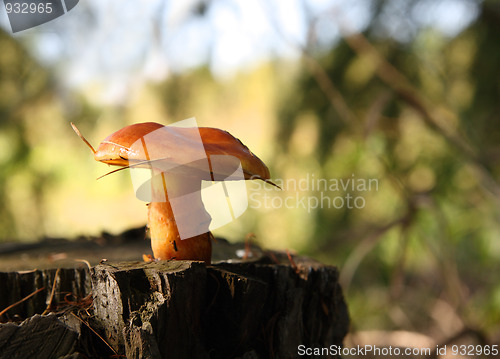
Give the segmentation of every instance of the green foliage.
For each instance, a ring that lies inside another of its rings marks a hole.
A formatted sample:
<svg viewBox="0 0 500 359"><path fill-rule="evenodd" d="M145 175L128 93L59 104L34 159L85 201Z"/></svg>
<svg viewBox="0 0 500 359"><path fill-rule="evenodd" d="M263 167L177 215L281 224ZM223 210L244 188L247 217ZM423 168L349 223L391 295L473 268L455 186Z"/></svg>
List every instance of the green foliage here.
<svg viewBox="0 0 500 359"><path fill-rule="evenodd" d="M29 137L28 130L29 124L26 113L33 108L39 106L51 96L49 75L28 55L25 50L6 33L0 30L0 84L0 174L0 225L0 238L15 236L18 229L9 203L8 190L9 184L12 185L12 180L18 174L26 171L26 165L33 152L33 145ZM43 179L38 178L34 172L27 186L31 187L34 199L30 204L35 207L41 205L36 199L41 197L44 190ZM33 212L32 221L37 225L41 225L40 207Z"/></svg>
<svg viewBox="0 0 500 359"><path fill-rule="evenodd" d="M342 178L352 173L358 178L378 178L381 189L376 193L363 193L368 206L359 210L317 210L313 213L314 225L310 237L303 240L301 249L332 263L343 263L344 288L348 290L353 316L363 318L366 311L366 288L371 285L388 288L380 301L373 300L372 311L395 294L402 300L401 286L404 291L426 293L428 298L441 297L459 307L467 306L470 301L484 300L489 295L479 288L496 288L500 279L498 236L499 227L499 162L498 149L500 125L498 115L500 49L497 45L500 22L497 4L485 2L478 18L470 27L454 38L446 38L434 29L421 29L410 43L401 43L377 34L377 13L362 37L372 45L376 55L360 39L347 37L318 59L326 78L319 79L314 67L305 65L294 86L295 92L282 99L279 112L281 156L288 157L291 145L302 146L293 141L305 112L317 122L314 151L311 155L320 162L315 175L326 178ZM321 80L327 80L334 86L354 116L350 119L344 117L335 102L335 96L324 90ZM479 315L486 318L488 310L497 313L500 307L490 304ZM427 276L434 276L435 285L419 286L415 281L425 283ZM420 309L430 311L434 302L421 302ZM490 320L483 324L488 329L496 328ZM464 287L470 288L469 297L462 292ZM422 318L414 317L412 323L422 322ZM363 319L364 327L375 327ZM287 161L275 161L288 166ZM386 317L387 326L392 318Z"/></svg>

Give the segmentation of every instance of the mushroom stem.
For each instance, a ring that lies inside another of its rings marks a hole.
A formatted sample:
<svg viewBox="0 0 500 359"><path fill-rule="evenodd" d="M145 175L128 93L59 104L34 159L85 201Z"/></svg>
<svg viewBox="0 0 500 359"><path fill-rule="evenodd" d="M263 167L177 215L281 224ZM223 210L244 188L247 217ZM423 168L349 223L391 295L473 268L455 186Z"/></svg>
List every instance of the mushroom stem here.
<svg viewBox="0 0 500 359"><path fill-rule="evenodd" d="M151 183L153 196L153 200L148 206L148 224L150 232L152 249L155 258L160 260L173 259L199 260L209 264L211 259L211 242L212 236L208 229L212 218L206 211L201 198L201 181L196 178L176 174L162 173L153 177ZM187 226L189 232L199 234L189 238L182 238L180 233L184 233Z"/></svg>

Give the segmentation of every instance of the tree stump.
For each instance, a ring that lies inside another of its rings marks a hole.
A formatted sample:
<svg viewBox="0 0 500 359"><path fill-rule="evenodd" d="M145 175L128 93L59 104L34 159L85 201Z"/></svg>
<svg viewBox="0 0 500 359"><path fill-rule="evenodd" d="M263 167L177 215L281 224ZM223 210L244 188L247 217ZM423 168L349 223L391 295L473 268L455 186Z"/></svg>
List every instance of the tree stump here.
<svg viewBox="0 0 500 359"><path fill-rule="evenodd" d="M147 263L138 261L106 262L88 267L0 273L0 310L39 290L36 294L2 313L0 328L0 357L19 358L108 358L115 355L132 358L293 358L298 356L298 346L319 347L340 346L348 328L348 313L338 281L338 272L335 267L327 266L304 257L294 257L291 261L286 254L278 252L264 252L254 248L252 260L230 259L209 265L190 261L162 261ZM236 247L220 240L213 250L223 252Z"/></svg>

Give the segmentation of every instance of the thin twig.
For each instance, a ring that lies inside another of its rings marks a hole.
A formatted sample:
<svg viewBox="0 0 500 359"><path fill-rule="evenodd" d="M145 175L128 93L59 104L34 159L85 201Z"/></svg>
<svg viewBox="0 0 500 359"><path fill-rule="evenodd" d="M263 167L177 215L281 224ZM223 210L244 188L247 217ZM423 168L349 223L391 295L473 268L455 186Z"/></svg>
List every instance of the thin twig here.
<svg viewBox="0 0 500 359"><path fill-rule="evenodd" d="M53 282L51 293L50 297L49 302L46 309L45 310L42 314L43 315L45 315L49 313L53 308L53 302L55 294L56 282L60 272L61 267L60 269L59 267L56 271Z"/></svg>
<svg viewBox="0 0 500 359"><path fill-rule="evenodd" d="M349 47L357 53L361 57L369 58L371 62L375 64L375 69L377 76L396 92L401 99L402 99L421 115L427 125L433 130L440 135L469 158L477 162L477 156L471 146L462 138L450 133L442 127L427 108L422 97L419 92L404 75L394 66L387 61L380 53L377 48L370 43L360 32L352 35L344 35L344 39Z"/></svg>
<svg viewBox="0 0 500 359"><path fill-rule="evenodd" d="M90 262L84 259L74 259L75 261L80 262L86 264L89 270L91 270L92 266L91 268Z"/></svg>
<svg viewBox="0 0 500 359"><path fill-rule="evenodd" d="M74 316L84 324L98 337L111 349L114 354L114 355L119 356L119 355L113 347L100 335L85 321L78 316L73 313L70 313Z"/></svg>
<svg viewBox="0 0 500 359"><path fill-rule="evenodd" d="M93 147L80 132L76 126L71 121L71 125L74 131L91 150L94 155L96 152L96 151Z"/></svg>
<svg viewBox="0 0 500 359"><path fill-rule="evenodd" d="M45 289L45 287L41 287L27 296L16 302L7 307L0 312L0 318L8 311L18 305L32 297L40 292Z"/></svg>
<svg viewBox="0 0 500 359"><path fill-rule="evenodd" d="M244 242L245 250L242 259L245 260L249 258L252 251L251 246L252 246L252 242L256 237L257 236L253 233L248 233L245 239L245 244Z"/></svg>
<svg viewBox="0 0 500 359"><path fill-rule="evenodd" d="M412 211L399 218L389 223L382 227L378 228L370 235L365 238L354 250L347 259L343 266L339 277L339 281L341 284L345 293L347 293L349 287L355 272L364 258L378 242L382 237L382 235L393 228L401 225L406 226L413 215Z"/></svg>
<svg viewBox="0 0 500 359"><path fill-rule="evenodd" d="M293 258L289 250L287 249L286 248L286 253L289 261L296 274L299 274L300 271L299 271L298 267Z"/></svg>
<svg viewBox="0 0 500 359"><path fill-rule="evenodd" d="M408 80L406 76L390 63L387 60L380 52L363 34L352 31L338 15L337 17L340 30L347 45L361 57L368 58L374 65L377 76L391 88L395 93L421 116L424 122L429 128L442 137L450 144L466 157L467 160L475 165L482 181L483 187L492 194L493 199L497 200L500 195L500 189L498 184L486 167L477 152L470 144L463 132L457 130L453 134L443 126L426 104L428 102L418 89ZM454 113L451 109L449 113Z"/></svg>
<svg viewBox="0 0 500 359"><path fill-rule="evenodd" d="M294 48L299 50L305 62L307 68L326 98L331 104L339 116L340 119L346 124L353 123L356 117L347 104L342 94L335 85L322 65L308 52L307 48L299 43L288 38L281 30L280 26L278 26L276 18L270 15L276 13L273 9L268 7L266 13L269 15L269 21L277 33L282 37L284 41L290 44ZM271 3L264 2L269 7Z"/></svg>

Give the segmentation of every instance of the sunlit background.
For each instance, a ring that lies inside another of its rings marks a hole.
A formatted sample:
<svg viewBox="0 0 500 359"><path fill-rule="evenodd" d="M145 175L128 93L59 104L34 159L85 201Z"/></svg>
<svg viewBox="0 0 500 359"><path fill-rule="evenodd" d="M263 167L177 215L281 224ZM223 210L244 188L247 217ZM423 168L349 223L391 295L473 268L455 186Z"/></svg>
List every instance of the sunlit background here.
<svg viewBox="0 0 500 359"><path fill-rule="evenodd" d="M4 8L0 8L0 241L35 241L46 236L72 238L81 235L98 235L103 231L117 233L146 223L146 205L134 196L129 174L124 171L96 180L111 169L94 161L90 151L73 132L69 123L74 122L94 147L109 134L128 124L150 121L168 124L196 116L199 126L220 127L236 136L267 164L281 191L260 182L247 184L250 208L240 218L214 233L234 241L242 241L251 232L262 247L292 250L340 267L343 287L352 317L352 330L402 330L444 340L463 332L477 340L496 341L500 339L500 186L500 2L468 0L229 0L151 1L83 0L64 16L36 28L12 34Z"/></svg>

